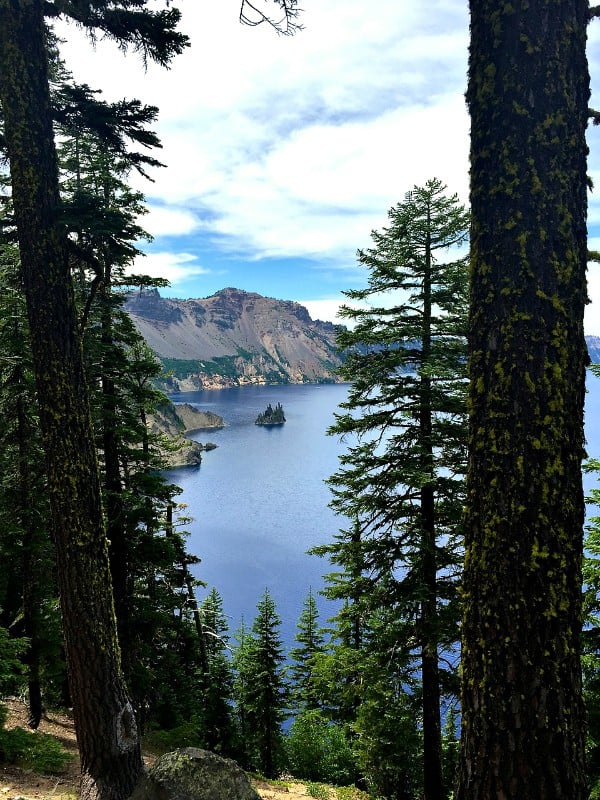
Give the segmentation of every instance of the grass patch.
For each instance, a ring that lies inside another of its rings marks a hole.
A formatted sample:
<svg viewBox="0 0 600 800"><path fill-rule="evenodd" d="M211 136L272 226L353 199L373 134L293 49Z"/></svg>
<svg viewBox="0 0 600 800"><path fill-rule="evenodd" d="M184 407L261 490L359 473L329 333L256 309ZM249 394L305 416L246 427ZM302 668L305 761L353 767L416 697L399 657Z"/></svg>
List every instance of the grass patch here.
<svg viewBox="0 0 600 800"><path fill-rule="evenodd" d="M73 758L55 738L47 734L28 731L18 728L0 730L0 761L42 774L61 774Z"/></svg>
<svg viewBox="0 0 600 800"><path fill-rule="evenodd" d="M332 791L331 787L327 784L310 782L305 785L309 796L314 798L317 800L330 800Z"/></svg>

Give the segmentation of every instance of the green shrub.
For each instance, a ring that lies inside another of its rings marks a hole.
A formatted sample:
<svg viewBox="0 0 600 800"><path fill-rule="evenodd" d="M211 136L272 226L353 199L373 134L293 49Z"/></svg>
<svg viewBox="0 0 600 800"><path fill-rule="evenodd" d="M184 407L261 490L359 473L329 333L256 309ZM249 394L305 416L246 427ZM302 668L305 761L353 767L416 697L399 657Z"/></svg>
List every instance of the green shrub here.
<svg viewBox="0 0 600 800"><path fill-rule="evenodd" d="M28 647L28 640L24 639L12 639L7 629L0 627L0 697L4 697L16 691L20 681L20 677L24 671L21 657Z"/></svg>
<svg viewBox="0 0 600 800"><path fill-rule="evenodd" d="M148 750L157 755L161 755L175 749L187 747L198 747L200 742L200 736L197 725L193 722L187 722L168 730L152 730L147 733L144 738L144 745Z"/></svg>
<svg viewBox="0 0 600 800"><path fill-rule="evenodd" d="M58 774L64 771L68 763L72 760L73 756L64 749L60 742L50 735L27 731L21 728L13 728L8 730L0 729L0 761L18 766L24 769L43 774Z"/></svg>
<svg viewBox="0 0 600 800"><path fill-rule="evenodd" d="M304 780L342 785L352 783L356 777L356 767L350 740L344 728L329 721L318 711L305 711L296 717L286 739L286 747L289 769L295 777Z"/></svg>
<svg viewBox="0 0 600 800"><path fill-rule="evenodd" d="M359 789L355 786L343 786L339 787L336 787L335 791L337 800L372 800L371 795Z"/></svg>
<svg viewBox="0 0 600 800"><path fill-rule="evenodd" d="M306 787L307 793L311 797L316 798L316 800L330 800L331 794L330 787L320 783L308 783Z"/></svg>

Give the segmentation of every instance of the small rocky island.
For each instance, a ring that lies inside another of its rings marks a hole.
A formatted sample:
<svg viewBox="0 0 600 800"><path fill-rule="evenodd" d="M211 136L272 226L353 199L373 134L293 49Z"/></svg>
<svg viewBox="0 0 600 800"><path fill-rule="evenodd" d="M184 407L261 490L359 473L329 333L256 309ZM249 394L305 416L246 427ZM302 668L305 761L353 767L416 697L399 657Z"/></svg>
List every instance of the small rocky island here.
<svg viewBox="0 0 600 800"><path fill-rule="evenodd" d="M150 432L163 438L163 444L160 448L162 456L165 462L165 468L173 468L183 466L200 464L202 459L202 452L214 449L216 445L210 442L203 444L195 440L188 438L188 434L208 429L216 429L224 427L224 420L219 416L209 411L203 411L187 403L175 405L171 402L167 402L156 410L154 414L148 415L147 424Z"/></svg>
<svg viewBox="0 0 600 800"><path fill-rule="evenodd" d="M284 411L282 406L279 402L274 409L269 403L264 413L259 414L255 422L256 425L270 426L271 425L280 425L286 422Z"/></svg>

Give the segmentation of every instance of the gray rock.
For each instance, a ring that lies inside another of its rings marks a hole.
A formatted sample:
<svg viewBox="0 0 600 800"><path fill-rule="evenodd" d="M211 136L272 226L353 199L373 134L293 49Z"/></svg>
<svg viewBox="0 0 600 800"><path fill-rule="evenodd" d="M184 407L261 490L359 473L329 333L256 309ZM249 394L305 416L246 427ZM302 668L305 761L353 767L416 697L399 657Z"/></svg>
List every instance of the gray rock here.
<svg viewBox="0 0 600 800"><path fill-rule="evenodd" d="M223 758L211 752L195 748L182 748L166 754L158 759L148 773L141 778L129 800L260 800L260 797L251 785L247 775L233 760Z"/></svg>

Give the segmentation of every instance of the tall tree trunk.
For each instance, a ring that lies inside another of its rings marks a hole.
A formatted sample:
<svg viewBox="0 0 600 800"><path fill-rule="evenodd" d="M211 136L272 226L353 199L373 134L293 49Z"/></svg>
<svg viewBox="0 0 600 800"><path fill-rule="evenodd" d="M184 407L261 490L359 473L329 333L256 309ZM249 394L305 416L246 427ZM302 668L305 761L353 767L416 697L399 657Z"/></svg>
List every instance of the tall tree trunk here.
<svg viewBox="0 0 600 800"><path fill-rule="evenodd" d="M502 5L492 0L471 0L471 40L468 100L471 116L472 278L470 332L470 454L465 548L462 717L458 800L587 798L584 767L584 730L579 657L583 500L581 472L586 351L583 333L586 255L586 130L589 84L585 50L588 3L583 0L520 0Z"/></svg>
<svg viewBox="0 0 600 800"><path fill-rule="evenodd" d="M421 576L423 595L421 603L421 662L423 729L423 778L424 800L444 800L442 777L442 749L440 711L440 693L438 655L436 533L435 510L432 393L431 379L428 369L431 359L432 331L432 259L430 235L431 224L430 211L428 207L425 252L425 268L423 282L423 304L421 358L424 368L420 380L419 438L423 474L429 477L421 489Z"/></svg>
<svg viewBox="0 0 600 800"><path fill-rule="evenodd" d="M82 797L86 800L121 800L129 795L143 767L135 721L121 675L106 540L102 519L98 473L67 254L67 238L59 217L58 172L51 119L42 0L0 0L0 100L3 112L5 141L10 163L15 220L17 226L43 438L45 449L71 696L82 765Z"/></svg>

